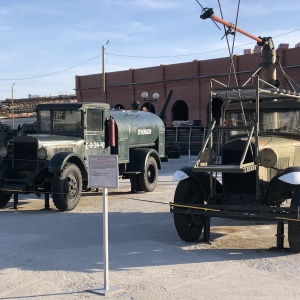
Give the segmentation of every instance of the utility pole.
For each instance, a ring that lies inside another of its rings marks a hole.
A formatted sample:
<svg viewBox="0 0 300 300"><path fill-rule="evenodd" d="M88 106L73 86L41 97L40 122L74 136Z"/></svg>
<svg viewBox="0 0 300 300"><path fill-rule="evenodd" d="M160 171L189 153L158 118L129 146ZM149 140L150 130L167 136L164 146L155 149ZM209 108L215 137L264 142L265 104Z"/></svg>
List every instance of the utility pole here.
<svg viewBox="0 0 300 300"><path fill-rule="evenodd" d="M12 111L11 109L12 115L12 129L14 129L14 101L13 94L13 90L15 83L16 82L14 82L11 88L12 98Z"/></svg>
<svg viewBox="0 0 300 300"><path fill-rule="evenodd" d="M106 93L105 84L106 86L105 79L105 47L103 44L102 49L102 102L105 103L106 103Z"/></svg>
<svg viewBox="0 0 300 300"><path fill-rule="evenodd" d="M102 102L104 103L108 102L106 100L106 86L105 75L106 77L105 72L105 56L106 52L105 51L106 49L104 45L102 47ZM107 40L106 45L111 41L109 40Z"/></svg>

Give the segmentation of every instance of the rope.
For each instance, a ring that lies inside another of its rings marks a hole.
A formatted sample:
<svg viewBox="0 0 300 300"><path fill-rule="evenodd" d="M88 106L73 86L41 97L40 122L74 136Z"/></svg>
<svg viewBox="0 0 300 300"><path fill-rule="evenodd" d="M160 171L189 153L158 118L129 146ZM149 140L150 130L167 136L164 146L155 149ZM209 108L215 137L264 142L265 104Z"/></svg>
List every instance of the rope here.
<svg viewBox="0 0 300 300"><path fill-rule="evenodd" d="M169 203L170 207L176 207L189 208L197 210L211 211L216 212L223 212L219 209L215 209L199 207L191 206L187 205L183 205L179 204ZM275 219L280 220L284 220L300 222L300 219L289 218L281 217L275 217Z"/></svg>

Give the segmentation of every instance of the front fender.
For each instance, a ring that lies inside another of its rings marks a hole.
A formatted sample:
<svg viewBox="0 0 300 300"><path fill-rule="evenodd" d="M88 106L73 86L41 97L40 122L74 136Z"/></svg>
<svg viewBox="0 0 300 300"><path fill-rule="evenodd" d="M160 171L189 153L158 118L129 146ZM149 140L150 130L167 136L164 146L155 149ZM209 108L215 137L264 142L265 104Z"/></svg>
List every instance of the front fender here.
<svg viewBox="0 0 300 300"><path fill-rule="evenodd" d="M278 173L275 177L278 177L278 179L286 183L294 185L300 185L300 167L295 167L289 167L279 172Z"/></svg>
<svg viewBox="0 0 300 300"><path fill-rule="evenodd" d="M80 164L79 165L80 168L85 165L84 162L81 157L77 154L73 152L61 152L56 154L55 154L51 160L49 162L48 168L49 172L54 173L56 173L62 170L63 167L68 161L77 162L76 164Z"/></svg>
<svg viewBox="0 0 300 300"><path fill-rule="evenodd" d="M283 170L282 170L275 175L271 180L264 194L264 201L267 202L271 202L282 201L287 199L291 197L291 194L300 183L300 167L289 167Z"/></svg>
<svg viewBox="0 0 300 300"><path fill-rule="evenodd" d="M195 178L199 184L201 184L207 196L211 195L210 194L210 174L206 172L195 172L193 171L193 167L183 167L175 172L173 176L172 181L180 181L189 178ZM223 190L220 182L214 178L214 182L216 185L216 193L222 193Z"/></svg>

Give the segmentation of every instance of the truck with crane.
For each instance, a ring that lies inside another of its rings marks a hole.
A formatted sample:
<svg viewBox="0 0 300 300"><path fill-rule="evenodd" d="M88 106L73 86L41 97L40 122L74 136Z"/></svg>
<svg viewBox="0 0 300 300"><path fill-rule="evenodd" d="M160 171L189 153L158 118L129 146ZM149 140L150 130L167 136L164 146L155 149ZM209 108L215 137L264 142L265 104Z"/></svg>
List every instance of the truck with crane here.
<svg viewBox="0 0 300 300"><path fill-rule="evenodd" d="M175 172L173 179L179 181L175 191L174 200L170 205L170 209L173 214L175 227L180 238L188 243L198 241L203 232L204 241L210 241L210 218L215 217L229 219L256 221L277 222L276 246L272 249L284 250L284 224L288 223L288 234L289 250L294 253L300 253L300 88L295 81L287 75L276 58L276 51L271 37L257 37L216 16L212 8L203 8L201 19L210 19L223 25L229 34L239 32L255 40L262 48L261 61L257 69L245 83L232 86L211 78L210 82L209 119L209 129L195 165L191 167L185 167ZM214 105L215 99L222 100L222 105L217 116L221 116L220 120L216 120ZM277 73L281 74L285 84L285 88L281 88ZM213 134L218 136L217 143L213 143Z"/></svg>

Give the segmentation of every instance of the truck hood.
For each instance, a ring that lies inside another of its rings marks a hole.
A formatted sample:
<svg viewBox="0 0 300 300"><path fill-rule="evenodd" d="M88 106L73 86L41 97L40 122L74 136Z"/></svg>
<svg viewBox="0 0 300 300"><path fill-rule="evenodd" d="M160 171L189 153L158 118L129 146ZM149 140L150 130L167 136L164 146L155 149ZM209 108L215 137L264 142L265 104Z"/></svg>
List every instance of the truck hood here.
<svg viewBox="0 0 300 300"><path fill-rule="evenodd" d="M274 147L278 149L283 148L287 149L286 150L295 148L295 146L300 145L300 141L291 139L285 137L269 136L260 136L259 139L259 148L260 150L267 147Z"/></svg>
<svg viewBox="0 0 300 300"><path fill-rule="evenodd" d="M13 139L13 144L18 144L17 148L18 147L22 147L22 144L37 143L37 149L44 148L47 150L47 159L51 159L56 153L65 152L69 152L82 153L84 145L84 140L78 137L68 136L54 135L50 135L46 134L42 135L38 134L39 135L18 136Z"/></svg>

